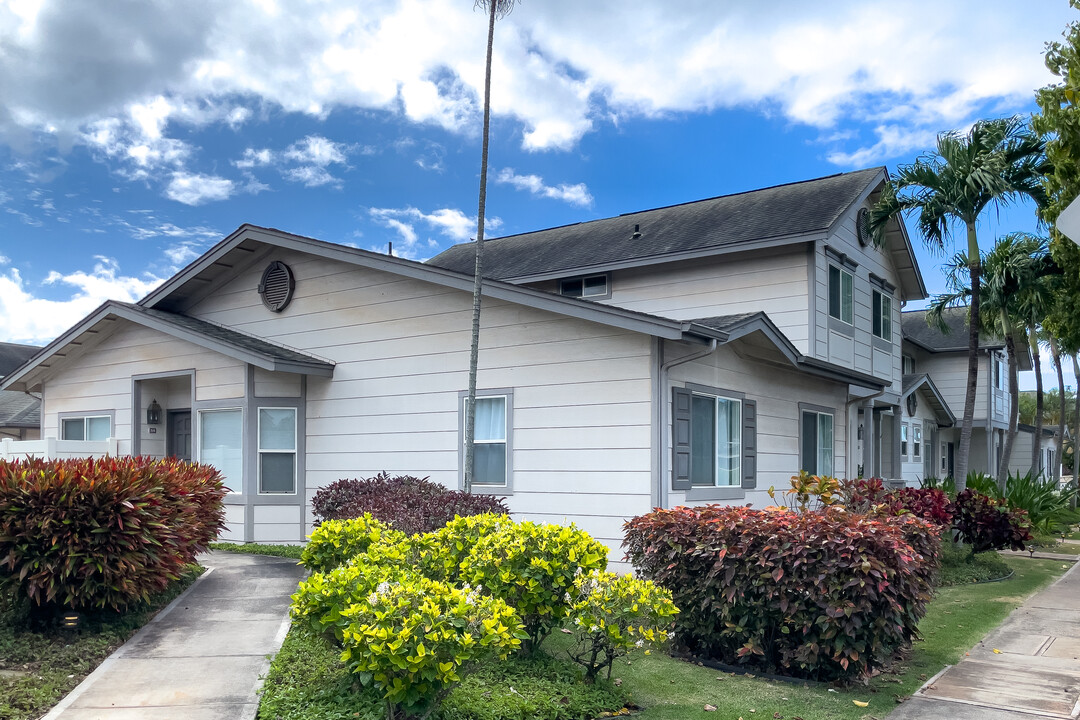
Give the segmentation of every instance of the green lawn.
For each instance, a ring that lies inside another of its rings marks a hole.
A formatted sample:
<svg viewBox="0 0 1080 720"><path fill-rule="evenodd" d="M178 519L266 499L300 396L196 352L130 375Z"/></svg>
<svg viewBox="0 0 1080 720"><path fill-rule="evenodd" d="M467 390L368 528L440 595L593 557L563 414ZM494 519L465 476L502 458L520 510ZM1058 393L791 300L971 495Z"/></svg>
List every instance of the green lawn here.
<svg viewBox="0 0 1080 720"><path fill-rule="evenodd" d="M892 672L875 677L868 686L846 689L830 689L827 685L775 681L729 674L655 653L645 656L640 653L616 665L612 677L619 685L596 689L596 694L578 692L583 686L554 693L518 665L506 666L509 678L489 673L460 689L465 695L456 704L452 694L447 715L455 720L470 716L461 712L461 706L489 709L506 706L509 718L577 717L563 712L569 702L593 710L598 699L622 697L639 708L642 720L727 720L782 717L792 720L856 720L867 717L884 717L896 704L896 697L906 697L947 664L954 663L1029 595L1065 571L1062 562L1010 557L1004 561L1016 572L1010 581L945 588L939 592L919 627L925 639L915 645L909 657ZM377 710L370 700L359 702L333 648L305 639L294 630L281 653L276 657L266 685L260 717L285 720L361 717L376 717ZM544 646L556 656L567 639L557 632ZM864 708L854 705L854 699L869 704ZM704 711L705 705L716 706L717 712Z"/></svg>
<svg viewBox="0 0 1080 720"><path fill-rule="evenodd" d="M223 542L210 543L210 549L238 553L290 558L299 560L304 549L304 545L277 545L248 543L242 544Z"/></svg>
<svg viewBox="0 0 1080 720"><path fill-rule="evenodd" d="M73 631L52 630L34 633L24 628L21 613L9 595L0 592L0 669L18 674L0 673L0 718L7 720L30 720L38 718L70 692L99 664L198 577L203 571L202 567L192 566L184 576L146 604L141 604L122 614L109 611L86 613L80 628Z"/></svg>

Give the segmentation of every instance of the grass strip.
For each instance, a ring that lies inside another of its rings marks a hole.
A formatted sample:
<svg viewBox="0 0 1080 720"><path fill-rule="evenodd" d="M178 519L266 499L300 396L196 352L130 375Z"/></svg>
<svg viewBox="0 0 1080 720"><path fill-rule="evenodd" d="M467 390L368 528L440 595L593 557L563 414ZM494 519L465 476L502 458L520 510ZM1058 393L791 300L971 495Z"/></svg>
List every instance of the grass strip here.
<svg viewBox="0 0 1080 720"><path fill-rule="evenodd" d="M215 550L236 553L300 559L304 545L279 545L248 543L241 544L222 542L210 543L210 549Z"/></svg>
<svg viewBox="0 0 1080 720"><path fill-rule="evenodd" d="M40 717L70 692L107 657L193 582L204 570L198 566L190 566L183 576L146 602L135 606L122 613L106 610L85 612L79 629L68 631L57 628L39 632L26 629L24 609L10 594L0 593L0 671L0 713L0 718L7 720L32 720Z"/></svg>

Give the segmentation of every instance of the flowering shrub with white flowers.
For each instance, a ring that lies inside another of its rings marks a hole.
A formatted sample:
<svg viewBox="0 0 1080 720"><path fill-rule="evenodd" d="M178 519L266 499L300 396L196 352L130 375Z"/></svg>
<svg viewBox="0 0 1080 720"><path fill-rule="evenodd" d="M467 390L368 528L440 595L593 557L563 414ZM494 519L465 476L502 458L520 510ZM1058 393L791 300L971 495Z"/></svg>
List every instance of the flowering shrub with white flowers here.
<svg viewBox="0 0 1080 720"><path fill-rule="evenodd" d="M327 572L316 572L300 583L297 591L292 597L291 613L294 619L305 623L317 633L333 639L340 643L343 639L343 630L350 623L343 615L344 610L359 599L368 596L372 589L384 582L398 581L411 573L396 563L373 563L354 559Z"/></svg>
<svg viewBox="0 0 1080 720"><path fill-rule="evenodd" d="M344 627L342 660L364 685L375 685L387 703L387 720L401 717L424 716L438 705L448 692L478 660L491 657L503 659L519 648L525 634L517 613L502 600L482 593L482 588L458 587L420 576L403 577L397 581L384 581L375 586L368 595L341 611L348 624Z"/></svg>
<svg viewBox="0 0 1080 720"><path fill-rule="evenodd" d="M651 581L638 579L632 576L600 571L592 573L579 573L575 581L573 603L570 610L573 624L574 643L567 651L572 660L586 667L586 681L592 682L601 670L606 668L609 679L612 665L615 660L647 645L664 643L668 638L674 616L679 612L672 600L670 591L657 586Z"/></svg>
<svg viewBox="0 0 1080 720"><path fill-rule="evenodd" d="M464 581L483 585L491 595L503 599L518 611L529 639L522 646L524 652L531 653L568 615L572 602L570 595L577 573L607 569L607 547L573 525L565 526L527 522L518 522L500 527L496 532L480 537L470 553L462 559L460 577Z"/></svg>

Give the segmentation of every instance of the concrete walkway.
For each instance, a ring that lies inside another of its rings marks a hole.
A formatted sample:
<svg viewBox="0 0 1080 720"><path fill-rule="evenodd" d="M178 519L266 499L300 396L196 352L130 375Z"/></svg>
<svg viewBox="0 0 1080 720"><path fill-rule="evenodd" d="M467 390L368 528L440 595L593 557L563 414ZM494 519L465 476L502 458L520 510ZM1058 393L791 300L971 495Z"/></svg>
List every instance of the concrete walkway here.
<svg viewBox="0 0 1080 720"><path fill-rule="evenodd" d="M261 556L211 552L198 558L208 571L97 668L42 720L251 720L256 715L261 677L267 672L270 656L279 649L288 628L289 599L305 571L293 560Z"/></svg>
<svg viewBox="0 0 1080 720"><path fill-rule="evenodd" d="M955 666L950 666L929 681L914 695L888 716L888 720L930 720L940 718L955 720L1036 720L1040 718L1080 718L1080 564L1074 564L1065 574L1049 587L1031 597Z"/></svg>

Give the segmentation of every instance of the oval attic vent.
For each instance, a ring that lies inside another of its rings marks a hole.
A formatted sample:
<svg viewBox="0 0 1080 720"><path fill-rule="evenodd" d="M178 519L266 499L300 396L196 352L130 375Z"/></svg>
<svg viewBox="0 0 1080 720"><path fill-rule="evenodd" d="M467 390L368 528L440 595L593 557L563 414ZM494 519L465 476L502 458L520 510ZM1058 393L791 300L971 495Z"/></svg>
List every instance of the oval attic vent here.
<svg viewBox="0 0 1080 720"><path fill-rule="evenodd" d="M263 274L258 289L260 295L265 306L274 312L280 312L288 305L292 298L294 287L294 277L289 267L280 261L274 261L268 265Z"/></svg>

